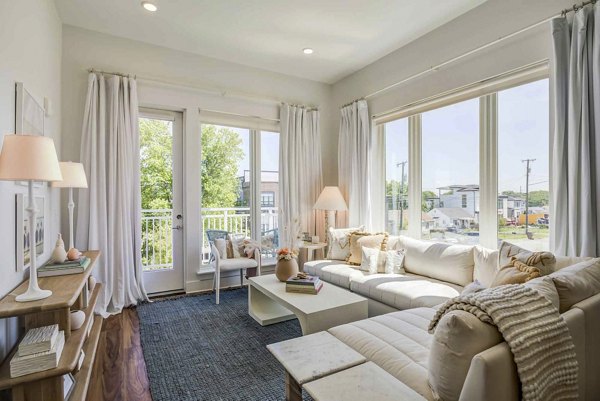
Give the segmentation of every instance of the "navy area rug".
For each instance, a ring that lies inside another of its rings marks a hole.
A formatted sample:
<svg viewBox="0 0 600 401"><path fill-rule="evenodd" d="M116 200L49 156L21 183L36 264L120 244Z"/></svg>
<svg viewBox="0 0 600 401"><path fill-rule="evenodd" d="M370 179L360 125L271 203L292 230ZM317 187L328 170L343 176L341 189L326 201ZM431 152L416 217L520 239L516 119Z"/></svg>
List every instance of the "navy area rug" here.
<svg viewBox="0 0 600 401"><path fill-rule="evenodd" d="M214 305L214 295L187 296L139 305L137 311L139 316L141 340L153 401L280 401L285 399L284 369L265 347L269 344L301 336L301 331L298 321L294 320L262 327L247 314L247 288L221 292L221 305ZM310 400L306 392L303 399Z"/></svg>

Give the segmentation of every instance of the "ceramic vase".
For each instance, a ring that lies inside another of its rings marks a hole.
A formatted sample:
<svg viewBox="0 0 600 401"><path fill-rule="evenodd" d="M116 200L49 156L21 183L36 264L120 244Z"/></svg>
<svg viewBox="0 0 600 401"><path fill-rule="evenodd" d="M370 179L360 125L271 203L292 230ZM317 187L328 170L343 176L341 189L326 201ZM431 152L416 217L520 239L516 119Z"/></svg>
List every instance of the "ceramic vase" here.
<svg viewBox="0 0 600 401"><path fill-rule="evenodd" d="M299 271L298 263L295 258L289 260L283 259L278 260L276 265L275 272L276 277L281 281L284 282L291 277L296 275Z"/></svg>
<svg viewBox="0 0 600 401"><path fill-rule="evenodd" d="M63 263L67 258L67 253L65 249L61 234L58 234L58 237L53 251L51 257L51 261L54 263Z"/></svg>

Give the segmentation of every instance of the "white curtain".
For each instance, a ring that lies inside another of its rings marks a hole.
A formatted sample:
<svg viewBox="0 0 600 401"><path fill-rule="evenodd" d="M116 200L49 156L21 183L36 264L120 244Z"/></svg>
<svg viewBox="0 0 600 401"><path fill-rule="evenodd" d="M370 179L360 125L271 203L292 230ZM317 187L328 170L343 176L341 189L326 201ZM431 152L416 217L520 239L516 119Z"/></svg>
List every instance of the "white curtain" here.
<svg viewBox="0 0 600 401"><path fill-rule="evenodd" d="M85 168L90 188L79 192L77 227L77 243L84 249L99 249L102 253L94 274L104 286L98 301L96 311L104 316L120 312L123 308L147 299L141 276L141 208L139 154L138 106L136 80L112 75L106 77L92 73L88 76L88 88L82 132L80 159Z"/></svg>
<svg viewBox="0 0 600 401"><path fill-rule="evenodd" d="M366 100L359 100L341 109L338 156L338 177L339 187L348 204L348 226L353 227L364 225L366 229L372 229L371 190L371 150L372 142L370 132L370 119Z"/></svg>
<svg viewBox="0 0 600 401"><path fill-rule="evenodd" d="M323 229L322 213L316 212L313 207L323 187L322 176L321 145L319 119L319 111L303 107L283 104L280 111L280 156L279 160L280 182L280 203L281 207L279 223L280 231L280 246L293 246L294 227L299 227L300 231L322 236Z"/></svg>
<svg viewBox="0 0 600 401"><path fill-rule="evenodd" d="M553 188L552 195L553 205L551 238L553 249L558 255L579 256L600 256L600 214L597 209L600 195L600 7L596 5L585 7L575 13L571 22L564 17L552 19L553 55L553 79L555 87L554 109L555 121L553 151Z"/></svg>

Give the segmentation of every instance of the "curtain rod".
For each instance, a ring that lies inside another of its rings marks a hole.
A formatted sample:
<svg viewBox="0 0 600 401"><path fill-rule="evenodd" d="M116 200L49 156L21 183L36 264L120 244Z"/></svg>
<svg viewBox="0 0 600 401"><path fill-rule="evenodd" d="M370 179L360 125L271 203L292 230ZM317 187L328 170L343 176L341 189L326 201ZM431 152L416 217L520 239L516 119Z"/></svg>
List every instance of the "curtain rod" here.
<svg viewBox="0 0 600 401"><path fill-rule="evenodd" d="M280 123L280 119L275 119L257 116L253 115L249 115L236 113L217 110L214 110L199 108L200 113L204 112L220 114L239 117L255 119L268 121Z"/></svg>
<svg viewBox="0 0 600 401"><path fill-rule="evenodd" d="M590 0L584 2L579 5L575 4L572 8L564 9L560 13L553 15L533 24L506 35L498 38L488 43L468 51L422 71L409 76L408 77L382 88L342 106L345 107L359 100L364 100L375 97L396 87L432 72L438 71L439 69L473 54L502 42L544 24L557 17L564 17L567 13L574 12L589 4L594 4L599 0Z"/></svg>
<svg viewBox="0 0 600 401"><path fill-rule="evenodd" d="M111 72L99 70L93 68L89 68L87 71L90 73L106 74L110 75L114 75L124 77L131 78L132 76L131 74L127 74L118 72ZM133 78L136 79L137 75L133 75Z"/></svg>

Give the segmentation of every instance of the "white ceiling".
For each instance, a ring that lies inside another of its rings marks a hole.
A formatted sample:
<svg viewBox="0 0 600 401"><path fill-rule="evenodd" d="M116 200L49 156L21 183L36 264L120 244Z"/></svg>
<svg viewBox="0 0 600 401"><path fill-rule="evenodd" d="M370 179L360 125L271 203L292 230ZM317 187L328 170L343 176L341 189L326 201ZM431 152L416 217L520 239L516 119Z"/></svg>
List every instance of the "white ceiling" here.
<svg viewBox="0 0 600 401"><path fill-rule="evenodd" d="M63 23L113 35L295 76L328 83L333 83L457 17L484 2L485 0L251 0L154 0L159 9L155 14L141 8L141 0L55 0ZM308 57L301 52L304 47L312 47L316 52Z"/></svg>

